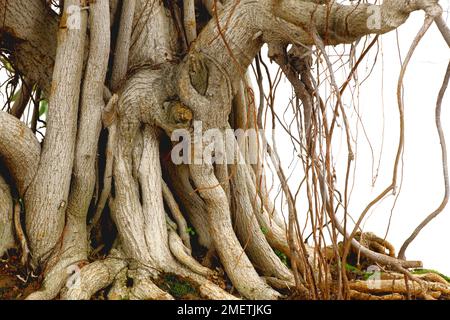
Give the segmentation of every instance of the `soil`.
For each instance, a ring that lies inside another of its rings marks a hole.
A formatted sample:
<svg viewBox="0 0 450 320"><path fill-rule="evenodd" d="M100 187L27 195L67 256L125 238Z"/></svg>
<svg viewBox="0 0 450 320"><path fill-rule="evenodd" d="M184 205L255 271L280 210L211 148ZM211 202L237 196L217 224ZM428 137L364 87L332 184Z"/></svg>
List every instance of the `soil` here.
<svg viewBox="0 0 450 320"><path fill-rule="evenodd" d="M38 277L33 275L32 272L22 266L20 260L20 253L15 250L9 250L4 256L0 258L0 300L22 300L30 294L40 288L41 281Z"/></svg>

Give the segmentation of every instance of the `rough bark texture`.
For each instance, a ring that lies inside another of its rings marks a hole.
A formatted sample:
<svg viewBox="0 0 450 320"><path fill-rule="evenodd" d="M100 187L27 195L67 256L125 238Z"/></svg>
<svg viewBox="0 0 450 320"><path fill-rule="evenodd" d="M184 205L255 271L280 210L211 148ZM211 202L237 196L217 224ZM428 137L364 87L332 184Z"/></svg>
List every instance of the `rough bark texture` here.
<svg viewBox="0 0 450 320"><path fill-rule="evenodd" d="M329 281L331 273L320 268L321 249L305 247L296 223L295 200L282 170L276 171L289 204L289 228L276 214L263 177L261 163L250 165L251 147L236 144L233 148L236 160L246 160L243 164L213 164L193 153L193 164L176 165L169 160L172 144L166 140L176 129L186 129L193 134L193 121L202 123L202 133L209 129L241 129L262 127L262 108L258 112L253 104L248 69L264 43L268 43L276 63L284 62L283 50L290 43L296 48L318 45L350 44L364 35L385 33L403 24L411 12L419 9L439 11L434 0L386 0L377 7L381 15L376 28L370 28L371 12L367 4L341 5L336 3L292 0L184 1L183 8L169 1L94 1L66 0L59 17L42 0L14 1L0 0L0 12L5 18L0 30L2 45L17 72L49 97L49 108L42 150L33 132L16 118L4 112L0 112L0 156L15 185L8 186L0 176L0 255L14 245L12 191L17 189L25 204L26 231L34 267L43 271L45 278L42 289L30 295L28 299L53 299L59 294L66 299L88 299L98 291L112 284L108 294L109 299L174 299L156 285L159 278L169 273L190 281L201 297L213 299L236 299L213 281L218 274L210 268L214 263L224 270L240 297L252 299L277 299L283 297L279 291L293 286L306 297L317 297L320 290L318 283ZM109 243L100 237L97 223L108 221L110 216L117 230L117 238ZM398 260L372 251L353 239L353 244L367 257L393 264ZM92 236L105 242L96 249L96 253L109 246L103 257L89 255ZM369 295L363 284L355 283L349 296ZM296 91L300 98L314 94L312 87ZM192 140L192 144L205 149L211 141ZM193 250L200 245L205 251L200 262ZM291 269L280 260L280 253L291 259ZM287 75L290 82L299 81L299 71ZM203 6L211 15L199 16L199 6ZM275 148L269 152L275 165L278 161ZM196 240L189 238L190 225L196 230ZM78 271L73 277L66 272L72 268ZM312 106L304 112L310 121ZM436 289L445 295L447 288L442 286ZM74 18L80 19L78 27L73 27ZM101 135L102 124L109 134ZM394 286L390 291L397 293L402 290ZM133 279L133 285L127 285L127 279ZM92 226L87 227L88 220L92 217ZM106 143L106 151L98 146ZM27 104L21 101L18 110Z"/></svg>
<svg viewBox="0 0 450 320"><path fill-rule="evenodd" d="M13 229L13 203L9 187L0 175L0 257L9 249L15 247L15 241Z"/></svg>

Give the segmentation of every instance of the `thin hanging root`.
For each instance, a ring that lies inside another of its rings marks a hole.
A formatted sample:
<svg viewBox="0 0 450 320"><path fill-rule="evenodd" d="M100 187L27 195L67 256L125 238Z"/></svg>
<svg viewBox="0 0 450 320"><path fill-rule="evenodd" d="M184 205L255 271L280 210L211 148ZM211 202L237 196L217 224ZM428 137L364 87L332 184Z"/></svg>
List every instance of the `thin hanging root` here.
<svg viewBox="0 0 450 320"><path fill-rule="evenodd" d="M402 246L399 253L399 258L404 259L406 250L411 242L414 240L421 231L429 222L435 218L444 210L447 205L449 200L450 192L448 173L448 160L446 142L444 132L442 128L441 117L441 112L442 102L450 80L450 64L449 62L442 86L439 93L437 100L435 112L435 120L440 142L441 147L442 161L442 166L444 181L444 187L445 191L444 196L441 203L438 208L426 217L407 239Z"/></svg>
<svg viewBox="0 0 450 320"><path fill-rule="evenodd" d="M17 202L14 207L14 224L17 238L18 238L22 250L22 254L21 261L22 265L26 265L30 253L26 238L21 223L20 216L21 210L21 206L19 202Z"/></svg>
<svg viewBox="0 0 450 320"><path fill-rule="evenodd" d="M191 251L190 237L188 233L188 226L186 221L173 195L166 183L162 180L162 187L163 195L164 199L172 214L172 215L176 222L178 229L179 235L185 246Z"/></svg>
<svg viewBox="0 0 450 320"><path fill-rule="evenodd" d="M113 282L117 274L127 266L127 264L118 251L114 250L109 257L104 260L98 260L82 268L79 272L79 274L74 274L73 282L65 292L62 292L62 298L68 300L88 300L98 291L106 287Z"/></svg>
<svg viewBox="0 0 450 320"><path fill-rule="evenodd" d="M104 127L108 128L109 135L105 155L106 153L106 162L103 183L103 189L100 196L97 206L96 211L94 215L91 223L89 227L90 231L95 227L100 220L103 210L110 195L112 182L113 168L114 152L116 148L117 126L115 122L116 118L116 108L119 98L117 94L114 94L110 99L104 110L102 118L103 123Z"/></svg>
<svg viewBox="0 0 450 320"><path fill-rule="evenodd" d="M168 231L169 233L169 247L172 253L178 261L187 267L194 272L200 275L207 277L214 275L213 271L203 266L194 259L191 255L190 249L184 246L184 245L177 233L170 227Z"/></svg>
<svg viewBox="0 0 450 320"><path fill-rule="evenodd" d="M414 39L407 54L403 65L402 65L397 86L397 98L399 115L400 125L399 141L396 154L393 171L391 184L367 205L360 215L353 230L348 238L348 240L344 247L343 260L345 260L352 244L355 244L354 237L369 210L391 192L395 192L397 187L398 170L404 149L404 134L405 130L404 117L403 84L403 80L410 61L419 43L430 27L433 21L433 17L427 16L421 28ZM401 253L399 255L399 261L404 260ZM403 267L408 267L403 263Z"/></svg>

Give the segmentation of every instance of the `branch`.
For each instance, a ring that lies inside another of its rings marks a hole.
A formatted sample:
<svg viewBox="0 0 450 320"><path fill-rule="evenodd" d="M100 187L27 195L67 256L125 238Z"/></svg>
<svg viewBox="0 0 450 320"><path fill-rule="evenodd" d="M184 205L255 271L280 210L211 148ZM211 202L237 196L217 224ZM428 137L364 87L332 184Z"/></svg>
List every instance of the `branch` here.
<svg viewBox="0 0 450 320"><path fill-rule="evenodd" d="M386 0L380 5L365 4L345 5L338 4L334 1L328 5L319 5L312 3L301 2L294 0L284 0L276 2L273 6L274 16L282 19L292 25L297 27L301 39L295 39L296 35L287 35L298 41L305 45L313 45L314 42L309 25L313 23L322 39L323 38L326 45L334 45L344 43L350 43L355 41L361 37L370 34L384 34L397 28L405 22L411 12L422 9L428 11L439 6L437 0Z"/></svg>

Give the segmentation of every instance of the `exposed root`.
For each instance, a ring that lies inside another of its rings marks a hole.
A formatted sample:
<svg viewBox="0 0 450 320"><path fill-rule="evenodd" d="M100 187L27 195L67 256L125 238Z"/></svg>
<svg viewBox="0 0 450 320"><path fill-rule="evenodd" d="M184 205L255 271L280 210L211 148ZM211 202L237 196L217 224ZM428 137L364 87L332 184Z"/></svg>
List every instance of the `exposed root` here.
<svg viewBox="0 0 450 320"><path fill-rule="evenodd" d="M386 249L389 253L387 254L391 257L395 257L395 250L394 246L384 239L381 238L370 232L360 233L359 231L355 236L356 239L364 246L369 249L374 251L375 252L383 254L386 254Z"/></svg>
<svg viewBox="0 0 450 320"><path fill-rule="evenodd" d="M450 285L436 282L426 282L418 283L413 281L406 284L405 279L394 279L392 280L388 280L356 281L349 283L349 288L354 291L368 295L397 294L408 295L424 299L436 299L445 296L448 300L450 292Z"/></svg>
<svg viewBox="0 0 450 320"><path fill-rule="evenodd" d="M20 203L16 203L14 207L14 225L15 227L16 235L20 244L22 252L21 261L22 265L26 265L30 253L26 238L22 226L20 216L21 211L21 207ZM1 255L1 251L0 249L0 253Z"/></svg>
<svg viewBox="0 0 450 320"><path fill-rule="evenodd" d="M405 296L401 294L397 293L391 294L381 295L377 295L369 294L364 292L360 292L355 290L350 290L349 293L350 299L355 300L405 300Z"/></svg>
<svg viewBox="0 0 450 320"><path fill-rule="evenodd" d="M293 280L293 275L290 271L281 261L277 256L267 241L255 216L251 202L251 199L247 190L245 169L248 167L244 165L237 165L234 167L235 173L231 180L232 192L236 210L234 217L237 233L248 255L253 262L261 271L265 275L279 278L283 280Z"/></svg>
<svg viewBox="0 0 450 320"><path fill-rule="evenodd" d="M190 165L191 175L192 179L199 189L200 196L202 197L206 204L211 235L213 239L215 247L227 273L234 285L241 294L250 299L277 299L281 295L266 284L259 276L245 253L234 232L231 220L229 207L226 195L215 176L212 165L205 165Z"/></svg>
<svg viewBox="0 0 450 320"><path fill-rule="evenodd" d="M182 165L175 166L171 161L165 163L173 190L177 194L178 198L185 210L190 222L195 229L198 235L198 240L200 244L209 250L213 250L213 244L207 222L206 204L195 191L190 181L190 175L188 166Z"/></svg>
<svg viewBox="0 0 450 320"><path fill-rule="evenodd" d="M120 256L117 251L113 251L109 257L103 260L96 261L82 268L78 274L74 275L74 279L73 283L69 284L67 291L62 293L62 298L68 300L89 300L95 293L111 284L114 280L117 274L127 266L127 264Z"/></svg>
<svg viewBox="0 0 450 320"><path fill-rule="evenodd" d="M212 275L213 271L203 266L194 259L191 255L190 249L184 246L184 245L177 233L173 229L169 228L169 247L171 252L180 263L181 263L197 274L207 277Z"/></svg>
<svg viewBox="0 0 450 320"><path fill-rule="evenodd" d="M179 269L175 270L172 270L173 273L185 278L191 281L198 286L197 288L201 296L206 299L217 300L237 300L238 298L230 294L209 280L204 277L184 269Z"/></svg>
<svg viewBox="0 0 450 320"><path fill-rule="evenodd" d="M15 247L15 242L13 230L13 201L11 195L10 190L0 174L0 258L9 249Z"/></svg>
<svg viewBox="0 0 450 320"><path fill-rule="evenodd" d="M108 128L109 135L105 154L106 156L106 162L104 174L103 184L103 188L98 201L96 210L91 222L89 231L98 224L100 218L111 192L113 169L114 152L116 148L117 127L115 123L116 115L116 107L118 100L118 96L115 94L110 98L108 103L105 107L105 109L102 117L103 125Z"/></svg>
<svg viewBox="0 0 450 320"><path fill-rule="evenodd" d="M162 185L163 197L171 212L173 217L177 224L178 229L178 233L184 245L190 250L191 248L190 237L188 233L188 226L186 221L179 207L170 190L163 180Z"/></svg>
<svg viewBox="0 0 450 320"><path fill-rule="evenodd" d="M295 288L295 282L293 281L280 280L280 279L272 277L264 277L264 278L269 285L277 289L291 289Z"/></svg>
<svg viewBox="0 0 450 320"><path fill-rule="evenodd" d="M127 277L128 269L124 268L117 274L112 286L107 295L108 300L129 300L129 289L127 286Z"/></svg>
<svg viewBox="0 0 450 320"><path fill-rule="evenodd" d="M169 294L162 290L151 281L151 275L145 270L141 268L131 271L130 269L128 272L129 277L133 279L133 285L130 290L129 294L130 300L173 300L173 297Z"/></svg>
<svg viewBox="0 0 450 320"><path fill-rule="evenodd" d="M56 266L51 269L45 276L45 278L41 288L39 290L32 293L25 299L28 300L51 300L55 298L59 294L61 290L66 284L67 280L70 275L68 271L70 271L65 263L59 262Z"/></svg>
<svg viewBox="0 0 450 320"><path fill-rule="evenodd" d="M448 281L446 281L443 277L436 273L425 273L427 274L415 275L415 276L425 281L429 282L433 282L440 283L447 286L449 285Z"/></svg>

